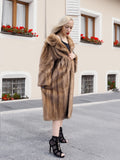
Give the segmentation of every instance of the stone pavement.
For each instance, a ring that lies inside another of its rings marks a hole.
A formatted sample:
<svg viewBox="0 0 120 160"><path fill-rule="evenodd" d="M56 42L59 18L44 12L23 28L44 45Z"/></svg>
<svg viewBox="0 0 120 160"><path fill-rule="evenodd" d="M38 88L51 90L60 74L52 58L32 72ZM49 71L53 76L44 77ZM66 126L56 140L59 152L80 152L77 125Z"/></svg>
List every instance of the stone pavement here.
<svg viewBox="0 0 120 160"><path fill-rule="evenodd" d="M69 143L61 145L62 149L66 155L64 159L67 160L120 160L120 146L119 148L120 140L120 93L108 93L106 94L94 94L77 97L74 97L74 105L72 117L68 120L64 120L63 126L64 130L65 137L69 138ZM42 105L41 100L29 100L25 101L21 101L0 103L0 160L58 160L59 158L54 157L53 154L49 154L48 149L49 151L48 141L51 135L51 122L43 121L42 109Z"/></svg>

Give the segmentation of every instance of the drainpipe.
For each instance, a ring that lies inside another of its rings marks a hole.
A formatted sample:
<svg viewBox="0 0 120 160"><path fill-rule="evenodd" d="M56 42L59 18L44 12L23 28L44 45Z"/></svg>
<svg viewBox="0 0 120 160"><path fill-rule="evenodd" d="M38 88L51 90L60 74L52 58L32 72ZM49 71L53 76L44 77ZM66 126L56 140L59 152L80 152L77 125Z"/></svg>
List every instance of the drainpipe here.
<svg viewBox="0 0 120 160"><path fill-rule="evenodd" d="M47 36L47 8L46 10L47 6L47 0L45 0L45 40Z"/></svg>

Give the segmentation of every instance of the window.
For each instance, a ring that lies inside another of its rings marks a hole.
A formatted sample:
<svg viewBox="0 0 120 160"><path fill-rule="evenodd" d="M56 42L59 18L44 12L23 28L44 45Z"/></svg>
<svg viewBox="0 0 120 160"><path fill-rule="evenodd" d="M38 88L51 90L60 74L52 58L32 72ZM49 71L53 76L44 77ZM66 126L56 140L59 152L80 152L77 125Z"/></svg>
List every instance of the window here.
<svg viewBox="0 0 120 160"><path fill-rule="evenodd" d="M117 39L120 43L120 24L116 24L115 22L114 26L114 30L115 34L114 32L115 38L114 36L115 40L114 38L115 42Z"/></svg>
<svg viewBox="0 0 120 160"><path fill-rule="evenodd" d="M109 74L107 78L108 80L108 90L116 88L116 74Z"/></svg>
<svg viewBox="0 0 120 160"><path fill-rule="evenodd" d="M92 11L85 9L81 8L81 28L80 26L81 32L81 38L80 38L82 43L87 43L91 44L100 45L103 43L103 40L100 40L102 33L101 23L102 21L102 17L101 13L98 13L94 11Z"/></svg>
<svg viewBox="0 0 120 160"><path fill-rule="evenodd" d="M8 94L13 95L16 93L20 95L21 97L25 97L25 78L6 78L2 79L2 94L10 93Z"/></svg>
<svg viewBox="0 0 120 160"><path fill-rule="evenodd" d="M3 18L2 25L9 25L13 27L17 27L15 26L19 27L22 26L26 28L28 28L28 15L29 7L29 3L21 2L23 1L13 0L4 0L3 3Z"/></svg>
<svg viewBox="0 0 120 160"><path fill-rule="evenodd" d="M116 46L120 47L120 24L114 23L114 46Z"/></svg>
<svg viewBox="0 0 120 160"><path fill-rule="evenodd" d="M94 80L94 76L92 75L83 75L82 78L81 91L82 94L87 93L92 93L93 91Z"/></svg>
<svg viewBox="0 0 120 160"><path fill-rule="evenodd" d="M4 34L15 35L19 36L32 37L38 37L38 36L35 31L36 29L36 22L37 18L36 13L36 1L38 0L3 0L2 15L2 20L1 27L0 31Z"/></svg>
<svg viewBox="0 0 120 160"><path fill-rule="evenodd" d="M90 38L95 36L95 18L93 17L82 14L81 17L81 34L83 34L83 36Z"/></svg>

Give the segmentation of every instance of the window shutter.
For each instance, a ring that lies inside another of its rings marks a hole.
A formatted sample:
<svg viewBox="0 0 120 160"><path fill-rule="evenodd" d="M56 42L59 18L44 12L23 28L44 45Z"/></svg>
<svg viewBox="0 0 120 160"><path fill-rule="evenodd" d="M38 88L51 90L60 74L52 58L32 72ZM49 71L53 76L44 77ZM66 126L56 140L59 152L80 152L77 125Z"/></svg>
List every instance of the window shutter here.
<svg viewBox="0 0 120 160"><path fill-rule="evenodd" d="M66 0L66 15L71 16L75 16L73 17L74 23L74 24L71 34L70 33L72 40L73 38L74 43L79 43L80 41L80 19L79 21L80 17L79 18L80 14L80 0Z"/></svg>
<svg viewBox="0 0 120 160"><path fill-rule="evenodd" d="M70 34L71 38L73 39L74 43L79 43L80 41L80 18L79 17L75 17L73 18L74 22L74 25L72 30Z"/></svg>
<svg viewBox="0 0 120 160"><path fill-rule="evenodd" d="M66 15L70 15L79 16L80 14L80 0L66 0Z"/></svg>

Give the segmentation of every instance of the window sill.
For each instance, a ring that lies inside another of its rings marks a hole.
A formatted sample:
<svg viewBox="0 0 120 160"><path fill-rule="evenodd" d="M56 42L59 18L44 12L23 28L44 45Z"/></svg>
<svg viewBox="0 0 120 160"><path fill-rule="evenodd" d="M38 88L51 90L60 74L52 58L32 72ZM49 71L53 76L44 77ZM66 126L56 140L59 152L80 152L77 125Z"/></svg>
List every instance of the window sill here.
<svg viewBox="0 0 120 160"><path fill-rule="evenodd" d="M1 31L0 33L10 35L16 36L29 37L35 37L35 36L27 34L21 34L10 32Z"/></svg>
<svg viewBox="0 0 120 160"><path fill-rule="evenodd" d="M102 45L102 43L98 43L91 41L83 40L83 39L79 42L90 44L98 45Z"/></svg>

